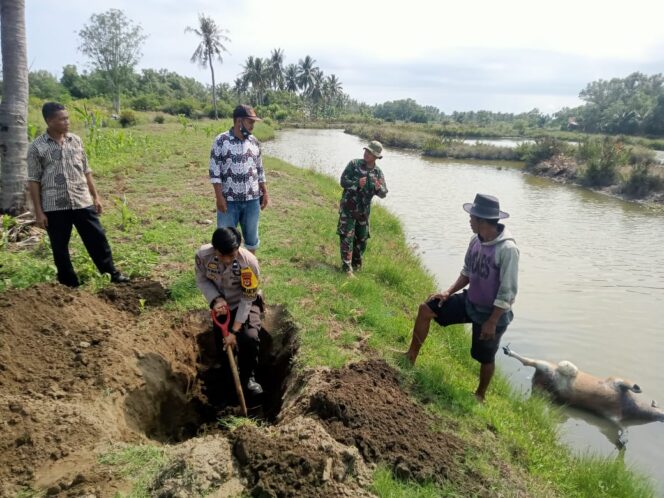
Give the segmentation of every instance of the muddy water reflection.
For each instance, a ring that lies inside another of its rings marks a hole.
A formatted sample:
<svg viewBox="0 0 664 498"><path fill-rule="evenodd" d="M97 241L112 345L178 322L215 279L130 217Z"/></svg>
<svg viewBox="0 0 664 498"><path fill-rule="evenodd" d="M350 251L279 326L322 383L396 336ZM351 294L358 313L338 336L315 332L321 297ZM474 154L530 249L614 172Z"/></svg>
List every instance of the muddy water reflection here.
<svg viewBox="0 0 664 498"><path fill-rule="evenodd" d="M476 192L493 193L501 199L501 207L511 214L508 224L521 250L520 290L515 309L515 319L505 338L516 351L528 356L555 361L569 359L585 370L599 376L617 375L632 379L644 389L644 396L664 402L664 371L658 361L664 360L664 334L659 313L664 306L664 216L639 206L523 174L516 165L427 160L412 152L387 150L381 163L390 191L387 199L377 201L402 219L408 241L416 244L426 266L433 272L441 286L448 286L458 275L470 234L467 215L460 206L472 200ZM280 132L275 140L264 144L264 152L301 167L314 169L338 178L350 158L361 157L364 141L336 130L290 130ZM664 495L664 478L658 476L654 463L664 458L664 424L654 423L630 428L627 460L657 478L660 494ZM616 454L615 448L601 433L610 430L603 421L571 412L562 429L564 440L580 451L588 450L608 455ZM500 355L499 366L516 388L527 392L532 371Z"/></svg>

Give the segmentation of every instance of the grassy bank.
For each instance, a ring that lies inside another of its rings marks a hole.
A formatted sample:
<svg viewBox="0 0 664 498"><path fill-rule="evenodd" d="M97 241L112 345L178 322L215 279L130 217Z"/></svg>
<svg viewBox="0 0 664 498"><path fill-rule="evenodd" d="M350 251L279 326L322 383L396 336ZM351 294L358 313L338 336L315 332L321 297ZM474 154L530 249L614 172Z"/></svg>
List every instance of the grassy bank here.
<svg viewBox="0 0 664 498"><path fill-rule="evenodd" d="M477 142L473 144L466 143L455 136L448 136L445 127L437 125L374 123L347 125L344 131L371 140L378 140L390 147L406 148L418 150L425 156L458 159L524 161L529 172L536 175L547 176L593 189L599 189L628 200L641 200L654 203L662 203L664 188L664 174L661 167L655 164L655 153L651 148L656 142L636 137L614 137L566 132L542 132L535 136L533 143L523 143L515 147L505 147ZM576 144L560 139L575 140Z"/></svg>
<svg viewBox="0 0 664 498"><path fill-rule="evenodd" d="M539 396L524 400L513 394L505 379L498 377L492 385L486 406L477 405L471 396L477 380L477 365L468 357L469 337L461 327L434 330L415 369L398 364L386 348L406 346L418 303L435 288L433 281L407 246L398 219L379 207L372 214L372 236L362 272L353 280L339 272L338 238L335 232L340 189L335 180L269 158L265 161L273 204L262 214L260 257L267 303L284 305L301 331L297 369L309 366L337 366L372 355L380 354L399 367L411 392L466 443L464 459L458 463L467 479L482 480L495 496L514 496L521 492L533 496L653 496L653 491L646 481L628 469L620 459L574 457L556 440L557 412ZM207 163L212 132L171 122L162 125L146 124L132 130L132 142L112 153L100 153L92 163L100 190L105 196L107 210L103 218L119 267L134 276L146 276L164 283L172 291L169 306L182 311L206 306L195 286L192 268L194 249L209 240L215 212L212 191L207 179ZM28 251L0 250L0 289L26 286L53 278L54 273L46 241ZM397 480L389 471L380 468L374 475L373 491L380 497L463 496L463 487L451 482L443 488ZM90 290L108 283L97 276L77 236L73 240L74 262ZM263 140L273 133L267 128L256 128L257 136ZM214 123L221 130L228 125ZM402 423L408 424L408 413Z"/></svg>

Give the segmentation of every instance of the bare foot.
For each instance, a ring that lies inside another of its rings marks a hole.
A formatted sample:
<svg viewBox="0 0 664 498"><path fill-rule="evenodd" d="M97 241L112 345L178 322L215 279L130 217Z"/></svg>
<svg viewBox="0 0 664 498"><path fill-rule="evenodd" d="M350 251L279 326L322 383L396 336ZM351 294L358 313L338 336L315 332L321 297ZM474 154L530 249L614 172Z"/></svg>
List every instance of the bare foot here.
<svg viewBox="0 0 664 498"><path fill-rule="evenodd" d="M474 393L474 397L477 402L481 404L484 404L485 399L483 398L485 397L477 393Z"/></svg>

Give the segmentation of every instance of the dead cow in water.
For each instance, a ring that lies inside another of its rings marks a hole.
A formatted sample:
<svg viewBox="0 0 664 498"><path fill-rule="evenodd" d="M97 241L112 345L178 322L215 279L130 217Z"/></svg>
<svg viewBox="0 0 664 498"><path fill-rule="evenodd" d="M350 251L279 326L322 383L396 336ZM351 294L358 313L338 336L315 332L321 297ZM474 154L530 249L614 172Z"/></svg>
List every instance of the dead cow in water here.
<svg viewBox="0 0 664 498"><path fill-rule="evenodd" d="M508 345L503 348L505 354L519 360L522 364L536 369L532 379L533 387L541 389L552 394L556 401L591 411L613 422L620 429L616 446L623 447L628 440L622 423L627 421L639 422L664 421L664 410L660 409L654 401L650 403L636 397L633 393L641 393L641 389L637 384L620 378L612 377L602 379L581 371L569 361L562 361L556 365L547 361L530 359L522 356L511 350Z"/></svg>

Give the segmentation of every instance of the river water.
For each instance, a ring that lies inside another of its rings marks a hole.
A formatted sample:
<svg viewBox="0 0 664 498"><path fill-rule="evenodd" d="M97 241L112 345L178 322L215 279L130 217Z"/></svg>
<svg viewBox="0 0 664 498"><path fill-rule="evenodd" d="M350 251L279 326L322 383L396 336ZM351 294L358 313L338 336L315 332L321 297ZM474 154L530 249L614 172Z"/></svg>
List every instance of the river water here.
<svg viewBox="0 0 664 498"><path fill-rule="evenodd" d="M515 317L503 341L523 355L555 362L568 359L587 372L602 377L619 375L640 384L644 397L664 402L664 368L657 362L664 360L664 332L657 313L664 309L664 215L641 206L522 173L517 164L428 159L412 151L386 149L380 163L390 192L385 200L374 199L401 219L408 242L415 245L425 266L434 274L441 288L445 288L457 278L471 233L463 203L472 201L477 192L494 194L501 200L501 208L512 215L506 222L521 249L519 291L514 309ZM263 144L264 153L304 168L309 168L338 178L349 160L362 157L364 141L338 130L288 130L279 132L275 140ZM614 456L618 453L611 441L616 433L603 419L567 408L560 438L576 451ZM660 495L664 496L664 479L658 469L664 457L664 423L655 422L630 427L625 461L654 478ZM533 369L521 366L516 360L498 354L498 365L516 389L528 394Z"/></svg>

